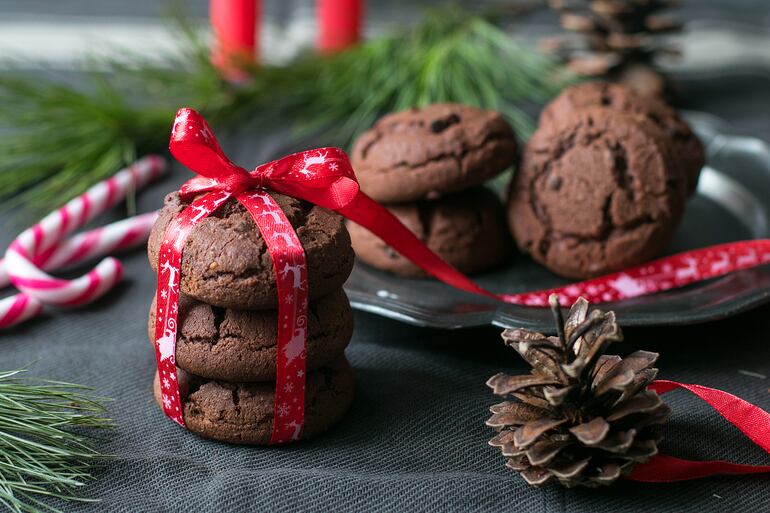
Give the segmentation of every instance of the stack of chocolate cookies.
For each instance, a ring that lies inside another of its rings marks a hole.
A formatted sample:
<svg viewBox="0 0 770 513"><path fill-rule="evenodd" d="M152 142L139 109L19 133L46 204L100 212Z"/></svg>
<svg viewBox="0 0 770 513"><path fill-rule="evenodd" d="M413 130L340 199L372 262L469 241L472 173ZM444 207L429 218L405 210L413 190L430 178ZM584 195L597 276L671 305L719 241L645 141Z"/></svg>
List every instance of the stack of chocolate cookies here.
<svg viewBox="0 0 770 513"><path fill-rule="evenodd" d="M545 108L540 118L540 126L525 146L520 164L511 185L508 212L509 226L520 249L557 274L574 279L589 278L640 264L658 255L670 240L682 216L686 200L696 190L699 173L704 163L704 148L687 124L672 108L658 100L640 96L622 85L603 82L591 82L569 88Z"/></svg>
<svg viewBox="0 0 770 513"><path fill-rule="evenodd" d="M238 444L267 444L272 434L275 395L277 318L276 276L273 263L262 236L245 208L234 200L230 200L195 227L187 238L181 263L178 334L175 358L181 386L184 419L188 429L204 437ZM349 303L342 287L352 269L354 258L349 235L340 216L328 210L280 194L271 194L295 229L306 254L309 298L306 353L306 381L304 438L309 438L326 430L341 418L352 402L354 382L351 368L343 353L352 335L353 319ZM149 238L148 250L151 266L157 272L160 242L170 221L189 205L176 192L166 196L164 205ZM149 322L150 340L154 339L155 305L153 300ZM156 373L155 396L160 405L161 386Z"/></svg>
<svg viewBox="0 0 770 513"><path fill-rule="evenodd" d="M481 185L512 165L517 155L517 145L512 129L499 113L457 104L437 104L422 108L415 108L385 116L355 141L351 159L363 192L383 204L433 251L465 274L487 270L503 261L511 248L510 239L506 229L504 209L496 194ZM369 265L401 276L422 277L424 272L363 227L350 223L349 228L353 246L358 257Z"/></svg>

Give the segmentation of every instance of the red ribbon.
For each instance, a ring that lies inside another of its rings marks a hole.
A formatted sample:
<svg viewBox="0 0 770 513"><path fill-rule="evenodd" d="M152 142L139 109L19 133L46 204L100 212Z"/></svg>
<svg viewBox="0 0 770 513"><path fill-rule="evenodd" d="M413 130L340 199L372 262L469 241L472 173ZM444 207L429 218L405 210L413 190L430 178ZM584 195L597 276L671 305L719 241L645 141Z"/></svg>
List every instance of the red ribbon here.
<svg viewBox="0 0 770 513"><path fill-rule="evenodd" d="M656 380L648 388L662 394L680 388L691 392L715 409L725 419L740 430L765 452L770 454L770 414L762 409L726 392L698 385L681 383L664 380ZM665 455L656 455L649 462L636 466L627 479L643 482L672 482L696 479L721 474L732 474L736 475L764 473L770 472L770 465L748 465L716 460L708 461L687 460Z"/></svg>
<svg viewBox="0 0 770 513"><path fill-rule="evenodd" d="M665 258L618 273L556 289L513 295L498 295L485 290L437 256L388 211L361 192L347 155L339 148L322 148L298 153L258 166L252 173L234 164L226 157L204 119L192 109L179 109L172 132L170 149L175 158L199 175L185 183L180 190L182 198L192 203L167 226L159 254L156 324L156 355L161 381L164 413L184 427L176 367L174 363L181 256L185 241L193 227L232 197L246 207L265 240L275 268L278 298L278 356L272 444L300 439L304 423L305 350L307 300L307 273L304 253L288 220L266 191L270 190L334 210L371 231L396 250L439 280L461 290L516 304L546 305L548 295L556 292L564 305L582 295L594 303L623 299L678 287L770 261L770 241L748 241L705 248ZM661 394L676 388L685 388L716 408L719 413L749 436L758 445L770 453L770 415L757 407L725 392L694 385L685 385L668 381L656 381L650 386ZM639 481L663 482L697 478L720 473L746 474L770 471L770 467L744 465L715 461L697 462L659 455L646 464L637 466L629 478Z"/></svg>

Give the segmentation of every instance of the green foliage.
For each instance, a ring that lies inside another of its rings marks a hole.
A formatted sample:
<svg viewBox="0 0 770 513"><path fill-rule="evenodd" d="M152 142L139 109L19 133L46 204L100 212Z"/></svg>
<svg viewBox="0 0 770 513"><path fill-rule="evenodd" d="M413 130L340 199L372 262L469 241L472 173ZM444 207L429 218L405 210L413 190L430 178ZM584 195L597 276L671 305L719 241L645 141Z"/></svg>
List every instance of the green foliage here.
<svg viewBox="0 0 770 513"><path fill-rule="evenodd" d="M64 201L81 193L94 183L111 175L125 164L136 159L137 154L162 148L166 137L170 110L161 108L136 108L130 105L124 97L100 78L94 75L92 90L83 91L64 85L48 82L37 82L22 78L0 78L0 118L4 135L0 140L0 196L4 197L4 207L9 208L21 204L52 208Z"/></svg>
<svg viewBox="0 0 770 513"><path fill-rule="evenodd" d="M257 112L272 104L292 112L306 130L332 128L324 136L333 138L332 142L345 146L384 113L439 102L457 102L502 111L521 135L530 135L532 128L531 121L515 104L522 101L543 101L557 94L570 79L561 67L548 57L522 47L508 34L489 20L454 8L432 12L418 27L371 41L341 53L326 57L304 56L288 68L263 68L255 71L253 85L242 92L233 104L242 112ZM274 91L290 91L282 97L275 97Z"/></svg>
<svg viewBox="0 0 770 513"><path fill-rule="evenodd" d="M178 106L187 105L203 108L225 93L216 72L207 60L205 46L189 24L180 22L177 28L185 43L182 55L168 58L160 65L129 55L122 55L120 60L90 61L78 87L48 78L41 73L25 76L12 73L0 77L0 169L0 195L3 211L22 205L43 213L84 192L87 188L148 153L160 151L166 146L174 114Z"/></svg>
<svg viewBox="0 0 770 513"><path fill-rule="evenodd" d="M560 66L546 56L521 47L509 34L487 19L456 9L435 10L419 25L330 56L304 54L288 64L260 66L248 71L250 79L244 84L231 84L220 79L208 58L208 49L193 26L177 15L177 28L184 52L160 64L149 64L140 58L121 56L121 61L95 62L82 89L33 76L0 78L0 196L4 210L20 204L41 211L50 210L144 154L165 149L173 115L178 107L191 106L201 110L210 121L227 128L237 128L244 119L263 121L266 127L278 117L295 122L298 135L321 134L324 144L348 145L353 137L370 126L381 114L413 106L449 101L501 110L523 137L531 133L532 123L517 105L524 101L542 101L554 95L571 79Z"/></svg>
<svg viewBox="0 0 770 513"><path fill-rule="evenodd" d="M52 381L34 382L20 377L22 370L0 372L0 504L13 512L59 511L48 502L58 500L93 501L79 496L79 489L92 479L91 467L105 458L89 445L87 430L109 428L113 422L103 416L105 410L102 399L93 397L86 393L89 389L81 386Z"/></svg>

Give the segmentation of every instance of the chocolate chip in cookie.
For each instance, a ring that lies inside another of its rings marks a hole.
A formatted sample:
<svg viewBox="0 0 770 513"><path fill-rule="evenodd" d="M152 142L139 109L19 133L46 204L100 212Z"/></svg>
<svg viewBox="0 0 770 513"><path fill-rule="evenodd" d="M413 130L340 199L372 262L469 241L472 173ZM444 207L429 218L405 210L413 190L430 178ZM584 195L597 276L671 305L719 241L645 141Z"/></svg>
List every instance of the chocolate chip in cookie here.
<svg viewBox="0 0 770 513"><path fill-rule="evenodd" d="M394 203L434 198L481 184L512 165L516 156L517 146L512 128L498 112L457 104L436 104L421 108L415 108L387 115L376 122L373 127L358 138L352 151L351 160L363 191L379 202Z"/></svg>
<svg viewBox="0 0 770 513"><path fill-rule="evenodd" d="M187 239L183 252L180 277L181 292L193 298L218 307L256 310L277 308L275 269L264 240L246 209L232 198L213 214L194 227ZM307 257L308 275L308 292L311 300L327 295L339 289L350 274L354 260L349 236L341 216L328 210L281 194L271 193L295 229ZM166 196L164 205L149 237L148 251L151 267L157 272L160 242L170 221L189 205L175 192Z"/></svg>
<svg viewBox="0 0 770 513"><path fill-rule="evenodd" d="M669 240L681 217L685 200L683 178L671 153L670 146L653 124L639 117L605 108L589 108L574 112L555 126L542 126L526 145L521 163L511 184L509 211L509 225L520 249L556 273L570 278L583 279L622 269L645 261L657 255Z"/></svg>

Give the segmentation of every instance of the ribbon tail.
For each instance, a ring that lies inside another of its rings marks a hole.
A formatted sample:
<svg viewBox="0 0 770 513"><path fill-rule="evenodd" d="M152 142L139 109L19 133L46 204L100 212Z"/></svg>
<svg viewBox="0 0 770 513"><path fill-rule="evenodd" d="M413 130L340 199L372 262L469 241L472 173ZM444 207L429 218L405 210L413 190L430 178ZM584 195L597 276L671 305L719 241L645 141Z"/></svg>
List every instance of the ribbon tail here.
<svg viewBox="0 0 770 513"><path fill-rule="evenodd" d="M235 197L248 211L262 236L273 264L276 280L277 308L276 373L273 426L269 444L278 444L299 440L303 433L305 422L306 356L308 310L308 276L306 256L300 241L291 224L275 200L266 191L249 194L240 194Z"/></svg>
<svg viewBox="0 0 770 513"><path fill-rule="evenodd" d="M698 461L682 459L667 455L661 454L656 456L646 463L635 467L627 479L640 482L661 483L682 481L727 474L740 475L766 473L770 473L770 466L752 465L741 464L718 460L704 461Z"/></svg>
<svg viewBox="0 0 770 513"><path fill-rule="evenodd" d="M359 191L351 202L335 210L352 221L370 230L402 255L439 280L456 288L472 293L500 300L501 297L482 288L430 250L390 212L365 194Z"/></svg>
<svg viewBox="0 0 770 513"><path fill-rule="evenodd" d="M723 391L698 385L686 384L665 380L657 380L650 384L649 388L661 394L680 388L689 391L714 408L720 415L746 435L758 446L770 455L770 413L738 397ZM671 482L696 479L722 474L742 475L747 474L770 473L770 465L749 465L717 460L702 461L686 460L667 455L658 455L646 463L636 466L628 477L629 480L644 482Z"/></svg>

